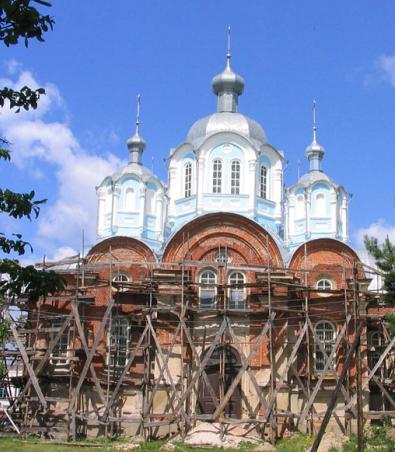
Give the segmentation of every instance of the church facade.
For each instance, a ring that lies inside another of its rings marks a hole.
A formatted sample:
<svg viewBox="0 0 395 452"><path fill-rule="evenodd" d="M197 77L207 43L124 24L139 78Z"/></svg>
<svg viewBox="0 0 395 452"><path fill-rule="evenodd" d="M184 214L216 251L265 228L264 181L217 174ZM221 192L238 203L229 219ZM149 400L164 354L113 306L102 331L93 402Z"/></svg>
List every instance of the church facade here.
<svg viewBox="0 0 395 452"><path fill-rule="evenodd" d="M217 99L216 112L193 123L184 141L169 152L167 185L141 163L146 144L141 135L138 112L135 133L128 141L129 163L98 185L97 243L75 267L56 267L69 281L64 293L39 302L30 320L39 330L33 339L36 358L43 361L38 378L44 399L33 389L30 411L45 399L55 428L63 425L70 436L117 433L155 437L179 430L182 434L202 420L227 425L248 423L263 435L269 431L277 437L295 429L312 432L318 428L334 391L339 390L330 427L348 432L355 428L357 414L357 386L361 387L364 412L389 410L388 401L377 382L377 369L389 361L389 350L379 363L386 342L382 322L385 309L368 289L370 278L356 252L348 245L348 196L345 188L332 180L321 168L325 149L318 143L315 120L311 144L305 150L310 169L291 187L284 188L284 154L270 144L262 126L238 111L238 101L244 90L244 79L232 70L229 50L224 71L213 78L211 87ZM389 379L390 371L386 366L382 377Z"/></svg>
<svg viewBox="0 0 395 452"><path fill-rule="evenodd" d="M168 185L164 184L147 168L142 165L142 154L146 145L139 131L140 127L139 112L136 127L136 133L128 140L129 164L112 176L106 177L97 189L98 199L98 221L97 234L99 240L117 236L130 236L145 242L160 259L170 238L187 223L206 214L217 212L229 212L244 216L261 226L271 234L276 241L286 262L288 262L296 248L307 241L319 238L329 238L348 243L348 200L346 190L330 178L321 168L325 150L317 141L316 123L314 118L312 143L305 150L309 163L309 172L298 179L296 184L288 188L284 188L283 177L284 153L270 144L262 126L254 120L238 112L238 99L244 90L244 79L232 71L228 52L225 70L212 79L212 90L217 98L217 110L212 114L196 121L189 130L185 141L172 149L168 158Z"/></svg>

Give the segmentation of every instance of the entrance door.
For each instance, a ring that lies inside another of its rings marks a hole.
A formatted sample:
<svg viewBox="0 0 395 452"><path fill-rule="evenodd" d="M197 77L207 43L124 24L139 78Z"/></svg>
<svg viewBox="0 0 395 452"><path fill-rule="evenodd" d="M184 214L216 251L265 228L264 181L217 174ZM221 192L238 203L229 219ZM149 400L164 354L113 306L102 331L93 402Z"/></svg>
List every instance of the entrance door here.
<svg viewBox="0 0 395 452"><path fill-rule="evenodd" d="M216 396L218 401L224 396L237 375L240 364L237 353L231 347L217 347L213 352L205 368L206 374ZM199 383L199 392L198 407L201 414L213 414L216 407L214 400L202 376ZM224 409L224 415L233 418L241 418L241 388L239 383Z"/></svg>

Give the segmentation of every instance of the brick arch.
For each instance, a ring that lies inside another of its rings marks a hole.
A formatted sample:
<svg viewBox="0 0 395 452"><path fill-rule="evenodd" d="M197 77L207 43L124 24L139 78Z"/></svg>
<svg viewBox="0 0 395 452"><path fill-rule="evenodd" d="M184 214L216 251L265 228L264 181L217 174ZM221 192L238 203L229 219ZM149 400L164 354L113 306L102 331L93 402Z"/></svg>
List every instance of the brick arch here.
<svg viewBox="0 0 395 452"><path fill-rule="evenodd" d="M358 277L364 278L364 273L358 255L349 246L344 243L334 239L324 238L310 241L296 249L290 261L290 269L296 271L297 275L304 279L304 272L299 270L309 269L307 280L309 285L313 286L320 277L327 277L331 279L335 282L337 288L343 288L345 284L345 279L353 278L353 269L356 265Z"/></svg>
<svg viewBox="0 0 395 452"><path fill-rule="evenodd" d="M152 263L156 262L155 256L151 249L144 243L134 238L122 236L118 236L106 239L93 246L87 255L87 261L90 263L103 263L111 261L112 263L116 263L117 261L126 262L131 262Z"/></svg>
<svg viewBox="0 0 395 452"><path fill-rule="evenodd" d="M234 250L236 254L242 257L240 264L259 265L270 265L283 268L283 260L279 248L269 233L259 225L246 217L230 213L214 213L198 217L185 225L171 238L166 247L162 258L163 262L179 262L183 260L201 260L220 246L226 247L230 250Z"/></svg>

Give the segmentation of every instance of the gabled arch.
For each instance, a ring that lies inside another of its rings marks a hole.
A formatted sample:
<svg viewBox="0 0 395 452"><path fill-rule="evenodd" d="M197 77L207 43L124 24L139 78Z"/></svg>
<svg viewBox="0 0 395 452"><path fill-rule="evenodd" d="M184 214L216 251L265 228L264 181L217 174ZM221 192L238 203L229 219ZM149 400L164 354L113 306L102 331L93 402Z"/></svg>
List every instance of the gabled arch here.
<svg viewBox="0 0 395 452"><path fill-rule="evenodd" d="M116 236L103 240L92 247L88 253L86 258L89 263L108 262L115 264L117 260L124 262L131 262L152 263L156 262L156 258L153 252L146 244L139 240L131 237L121 236Z"/></svg>
<svg viewBox="0 0 395 452"><path fill-rule="evenodd" d="M162 258L163 262L179 262L183 260L201 260L211 250L218 249L219 246L235 249L244 260L243 264L260 265L269 265L283 267L283 259L279 248L270 234L255 222L241 215L220 212L207 214L199 217L186 224L172 236L165 248Z"/></svg>
<svg viewBox="0 0 395 452"><path fill-rule="evenodd" d="M327 278L331 277L337 290L345 286L345 279L352 278L354 266L356 266L359 277L363 278L364 274L359 257L353 249L344 243L335 239L327 238L319 238L307 242L299 246L294 252L290 260L289 268L298 274L298 270L300 270L299 276L304 278L304 269L311 270L307 273L308 277L308 284L315 287L317 280L323 277Z"/></svg>

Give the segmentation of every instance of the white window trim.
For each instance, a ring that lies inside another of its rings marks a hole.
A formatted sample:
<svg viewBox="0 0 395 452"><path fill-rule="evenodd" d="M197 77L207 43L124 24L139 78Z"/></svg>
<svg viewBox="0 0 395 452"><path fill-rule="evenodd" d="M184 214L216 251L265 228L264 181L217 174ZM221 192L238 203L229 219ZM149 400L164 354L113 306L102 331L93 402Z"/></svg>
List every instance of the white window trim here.
<svg viewBox="0 0 395 452"><path fill-rule="evenodd" d="M247 279L245 273L237 270L233 270L235 271L230 272L227 279L229 285L230 283L231 285L230 279L231 281L232 276L236 274L241 274L243 277L244 283L242 284L246 284ZM238 308L231 308L229 307L231 302L231 291L234 290L238 290L240 289L234 289L228 288L227 294L228 308L231 309L240 309ZM248 295L246 286L240 290L244 293L243 294L243 308L247 307L246 306L247 295Z"/></svg>
<svg viewBox="0 0 395 452"><path fill-rule="evenodd" d="M332 348L336 342L337 334L337 330L335 324L329 320L319 320L314 326L314 333L318 336L317 330L321 324L327 324L331 325L333 331L332 344ZM313 355L314 359L313 362L314 368L314 372L318 373L322 373L323 369L317 369L317 352L322 353L321 349L315 340L313 343L314 350ZM336 369L336 359L337 355L336 350L333 356L333 363L331 368L328 368L327 373L331 371ZM321 344L325 346L325 342L321 339L320 340ZM325 362L323 363L325 368L326 359L324 358ZM331 352L327 353L328 357Z"/></svg>
<svg viewBox="0 0 395 452"><path fill-rule="evenodd" d="M222 159L218 158L215 158L212 163L211 184L211 190L213 194L222 194L223 192L223 173L224 167ZM215 180L214 176L215 166L216 162L219 162L220 166L220 171L216 170L217 174L219 173L221 177L217 177L217 184L214 184L214 180ZM219 191L215 191L215 187L219 188Z"/></svg>
<svg viewBox="0 0 395 452"><path fill-rule="evenodd" d="M123 281L120 282L131 282L132 280L132 278L127 274L123 271L118 271L117 273L113 275L112 280L112 282L117 282L117 278L124 277L122 278L127 278ZM119 287L121 288L117 289L113 284L112 286L112 290L118 292L123 292L127 290L126 288Z"/></svg>
<svg viewBox="0 0 395 452"><path fill-rule="evenodd" d="M320 276L317 280L315 284L315 288L317 291L319 296L322 297L327 297L331 296L331 293L329 292L324 292L327 290L333 290L336 288L333 280L325 276ZM321 288L319 287L319 283L325 281L329 282L330 286L330 288L328 289Z"/></svg>
<svg viewBox="0 0 395 452"><path fill-rule="evenodd" d="M267 165L265 164L260 164L259 171L259 177L258 192L258 196L260 199L264 199L268 200L269 198L269 169ZM266 171L265 174L265 183L263 186L262 181L262 171L264 167ZM264 194L264 196L261 195Z"/></svg>
<svg viewBox="0 0 395 452"><path fill-rule="evenodd" d="M217 288L218 277L216 271L211 268L205 268L200 271L198 276L199 290L199 307L202 308L209 308L207 309L213 308L216 306ZM212 306L208 307L202 306L201 299L202 285L202 281L201 283L202 275L206 272L211 272L214 276L214 280L215 280L213 289L214 295L214 301Z"/></svg>
<svg viewBox="0 0 395 452"><path fill-rule="evenodd" d="M69 325L61 335L50 356L50 363L57 367L62 367L67 366L70 362L70 333L71 331ZM61 339L67 335L67 346L66 351L64 355L58 355L54 353L55 349L58 347ZM51 327L61 329L63 325L63 320L56 320L52 322ZM51 333L51 339L59 333L56 332Z"/></svg>
<svg viewBox="0 0 395 452"><path fill-rule="evenodd" d="M193 194L192 190L193 172L193 165L191 161L187 161L184 163L183 170L183 198L190 198ZM190 167L189 182L189 188L187 188L187 167ZM187 194L188 192L189 190L189 194Z"/></svg>
<svg viewBox="0 0 395 452"><path fill-rule="evenodd" d="M107 332L107 344L106 361L106 365L111 367L112 368L116 369L121 367L125 365L123 364L118 364L114 365L110 364L111 354L112 350L113 350L111 346L111 338L113 334L111 330L111 328L109 328ZM126 362L130 349L131 331L131 327L130 320L126 317L120 317L122 316L118 317L112 318L111 327L112 327L114 323L112 323L118 321L116 320L126 321L128 325L127 326L127 340L126 353L125 351L126 357Z"/></svg>
<svg viewBox="0 0 395 452"><path fill-rule="evenodd" d="M230 192L232 195L236 195L236 196L241 194L241 178L242 170L241 163L240 159L236 158L237 159L232 159L230 163ZM234 178L233 164L237 164L236 163L238 164L238 173L235 170L235 174L239 174L238 175L238 177ZM238 182L238 184L234 186L233 187L233 182ZM234 188L237 189L237 193L234 193L233 190Z"/></svg>

